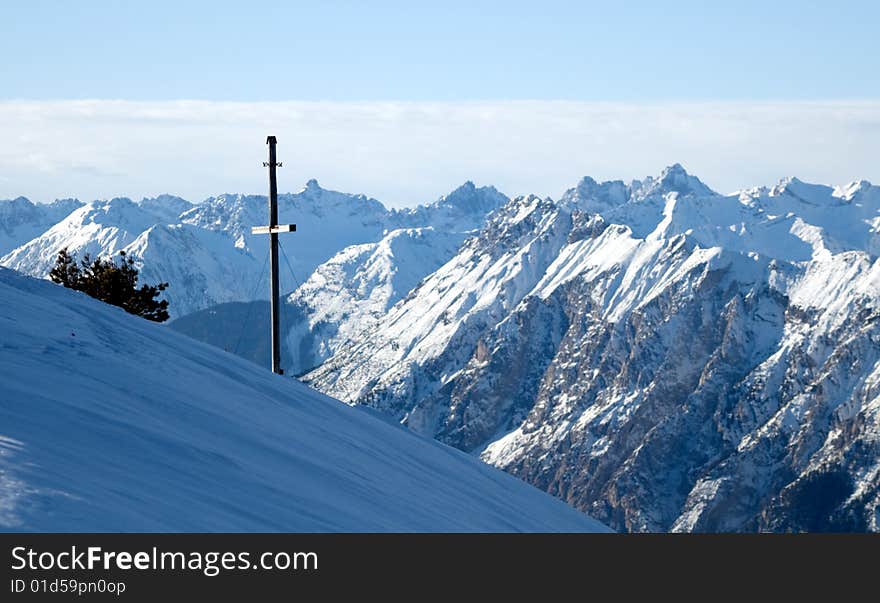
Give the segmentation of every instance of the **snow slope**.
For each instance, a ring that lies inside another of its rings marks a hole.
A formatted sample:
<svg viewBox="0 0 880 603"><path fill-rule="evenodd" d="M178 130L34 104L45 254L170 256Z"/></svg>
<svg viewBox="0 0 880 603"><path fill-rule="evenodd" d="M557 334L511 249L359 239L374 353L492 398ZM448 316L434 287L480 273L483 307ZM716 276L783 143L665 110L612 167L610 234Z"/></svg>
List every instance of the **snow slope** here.
<svg viewBox="0 0 880 603"><path fill-rule="evenodd" d="M362 409L352 408L235 357L61 287L0 268L0 527L8 531L577 531L604 530L603 526L547 495L467 455L394 426Z"/></svg>
<svg viewBox="0 0 880 603"><path fill-rule="evenodd" d="M317 268L305 283L287 298L286 303L292 306L288 315L297 319L288 323L285 347L289 352L288 365L295 375L315 367L360 334L375 327L387 310L418 284L421 279L430 274L453 256L464 238L464 234L438 230L429 227L393 230L377 242L348 247Z"/></svg>

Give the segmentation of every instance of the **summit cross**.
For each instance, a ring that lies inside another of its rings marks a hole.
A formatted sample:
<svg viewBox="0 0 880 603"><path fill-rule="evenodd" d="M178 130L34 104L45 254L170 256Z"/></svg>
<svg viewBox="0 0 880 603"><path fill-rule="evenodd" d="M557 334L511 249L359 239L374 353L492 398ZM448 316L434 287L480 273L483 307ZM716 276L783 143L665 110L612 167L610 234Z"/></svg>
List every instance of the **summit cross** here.
<svg viewBox="0 0 880 603"><path fill-rule="evenodd" d="M275 374L283 375L283 370L280 366L280 322L279 317L280 307L278 253L278 233L296 232L296 224L278 224L277 186L276 173L276 167L282 167L282 163L276 161L276 147L277 141L275 136L267 136L267 142L269 149L269 160L262 165L269 168L269 226L252 227L252 234L268 234L270 238L270 291L271 369Z"/></svg>

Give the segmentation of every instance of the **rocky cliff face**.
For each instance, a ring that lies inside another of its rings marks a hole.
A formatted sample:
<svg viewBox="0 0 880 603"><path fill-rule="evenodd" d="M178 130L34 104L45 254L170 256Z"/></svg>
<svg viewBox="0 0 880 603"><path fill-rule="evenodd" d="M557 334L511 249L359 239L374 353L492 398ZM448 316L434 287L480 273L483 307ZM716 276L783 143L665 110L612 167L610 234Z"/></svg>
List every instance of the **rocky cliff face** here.
<svg viewBox="0 0 880 603"><path fill-rule="evenodd" d="M416 430L472 452L573 504L616 528L634 531L878 530L880 494L880 341L877 329L880 269L875 255L879 190L863 182L838 190L788 179L773 188L720 197L675 165L658 178L632 184L583 182L557 202L522 197L505 206L456 256L391 309L378 328L307 376L313 385L336 396L385 410Z"/></svg>

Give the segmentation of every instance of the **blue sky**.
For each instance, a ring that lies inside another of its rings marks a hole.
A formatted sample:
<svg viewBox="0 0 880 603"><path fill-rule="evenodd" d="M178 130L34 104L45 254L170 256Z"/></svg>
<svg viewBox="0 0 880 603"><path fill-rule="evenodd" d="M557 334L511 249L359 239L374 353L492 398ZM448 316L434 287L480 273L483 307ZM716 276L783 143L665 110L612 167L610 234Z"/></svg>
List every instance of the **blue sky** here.
<svg viewBox="0 0 880 603"><path fill-rule="evenodd" d="M880 3L873 1L629 1L428 2L338 1L308 2L192 2L156 0L136 2L30 0L26 2L4 2L0 9L1 97L8 99L78 99L82 98L252 100L417 100L554 99L616 101L880 98Z"/></svg>
<svg viewBox="0 0 880 603"><path fill-rule="evenodd" d="M532 193L557 197L584 176L629 180L655 174L676 161L721 192L774 183L785 175L834 185L865 178L880 183L880 1L600 2L518 2L235 2L33 1L0 3L0 199L24 195L38 202L71 196L87 199L174 193L195 201L224 192L263 192L265 135L279 136L280 189L296 190L313 176L328 188L371 195L395 207L430 201L470 179L512 195Z"/></svg>

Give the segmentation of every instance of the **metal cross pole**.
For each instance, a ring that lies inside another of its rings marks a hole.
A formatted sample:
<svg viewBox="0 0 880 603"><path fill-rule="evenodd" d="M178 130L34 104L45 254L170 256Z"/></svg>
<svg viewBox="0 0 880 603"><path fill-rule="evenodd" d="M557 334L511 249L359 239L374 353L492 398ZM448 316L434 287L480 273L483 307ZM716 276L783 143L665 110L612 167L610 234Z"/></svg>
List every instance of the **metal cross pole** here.
<svg viewBox="0 0 880 603"><path fill-rule="evenodd" d="M280 366L280 325L279 314L280 310L278 256L278 233L296 232L296 224L278 225L276 167L282 167L282 162L276 162L276 145L277 141L275 136L267 136L267 142L269 149L269 161L262 164L269 169L269 226L252 227L252 234L268 234L270 238L270 266L271 270L270 283L271 345L271 368L274 373L282 375L283 371Z"/></svg>

